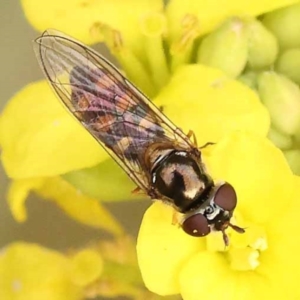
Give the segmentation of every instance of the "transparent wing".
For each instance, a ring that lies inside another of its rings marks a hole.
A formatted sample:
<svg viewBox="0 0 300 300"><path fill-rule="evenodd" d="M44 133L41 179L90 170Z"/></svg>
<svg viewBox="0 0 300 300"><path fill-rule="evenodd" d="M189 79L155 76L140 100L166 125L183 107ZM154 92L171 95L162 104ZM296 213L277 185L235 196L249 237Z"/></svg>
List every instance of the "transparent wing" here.
<svg viewBox="0 0 300 300"><path fill-rule="evenodd" d="M47 30L35 42L35 49L40 64L56 93L70 111L117 162L140 188L147 192L150 184L150 172L145 165L144 157L147 147L154 143L175 143L183 149L189 149L194 146L186 135L161 113L158 108L135 87L112 65L104 58L88 47L59 32L52 30Z"/></svg>

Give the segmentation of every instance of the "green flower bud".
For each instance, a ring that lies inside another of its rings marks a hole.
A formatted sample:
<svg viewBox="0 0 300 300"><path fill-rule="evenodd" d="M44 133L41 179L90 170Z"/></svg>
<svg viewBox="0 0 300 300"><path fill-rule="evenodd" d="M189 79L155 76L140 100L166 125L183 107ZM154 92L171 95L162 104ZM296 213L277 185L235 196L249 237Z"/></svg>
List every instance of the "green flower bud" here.
<svg viewBox="0 0 300 300"><path fill-rule="evenodd" d="M201 44L198 52L198 56L197 60L199 63L218 68L222 70L230 76L236 77L241 73L245 66L247 61L248 47L248 35L246 25L244 21L238 18L233 18L226 22L219 28L206 37Z"/></svg>
<svg viewBox="0 0 300 300"><path fill-rule="evenodd" d="M292 170L296 175L300 175L300 149L293 149L295 150L290 150L284 151L285 156Z"/></svg>
<svg viewBox="0 0 300 300"><path fill-rule="evenodd" d="M283 52L278 59L276 63L276 71L277 71L285 75L298 84L300 84L300 49L290 49Z"/></svg>
<svg viewBox="0 0 300 300"><path fill-rule="evenodd" d="M258 89L260 97L262 101L270 112L272 124L276 129L284 134L292 135L299 131L300 127L300 91L298 86L293 82L284 76L277 74L274 72L263 72L258 78Z"/></svg>
<svg viewBox="0 0 300 300"><path fill-rule="evenodd" d="M283 134L274 128L271 127L269 132L268 134L268 138L279 148L283 150L287 150L292 148L293 144L293 140L291 136Z"/></svg>
<svg viewBox="0 0 300 300"><path fill-rule="evenodd" d="M253 71L248 71L244 73L237 78L239 81L243 83L249 87L253 90L256 90L257 88L257 73Z"/></svg>
<svg viewBox="0 0 300 300"><path fill-rule="evenodd" d="M300 4L296 4L291 6L276 10L272 12L265 15L263 19L263 23L277 38L281 49L292 48L300 46L300 21L299 23L300 17Z"/></svg>
<svg viewBox="0 0 300 300"><path fill-rule="evenodd" d="M274 35L267 29L263 25L260 21L253 19L248 24L249 35L248 62L250 68L255 69L260 69L268 67L274 63L278 53L278 44L276 39Z"/></svg>

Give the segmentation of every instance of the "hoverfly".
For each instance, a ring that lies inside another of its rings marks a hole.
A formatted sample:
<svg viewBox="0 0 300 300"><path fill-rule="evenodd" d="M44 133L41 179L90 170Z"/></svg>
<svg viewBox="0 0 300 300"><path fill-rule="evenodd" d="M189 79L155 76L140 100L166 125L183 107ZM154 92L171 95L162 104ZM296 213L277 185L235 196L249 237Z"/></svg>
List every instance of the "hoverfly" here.
<svg viewBox="0 0 300 300"><path fill-rule="evenodd" d="M175 210L183 215L180 225L187 234L197 237L204 237L212 231L221 231L226 246L229 238L224 231L230 226L239 233L243 233L244 229L229 223L237 203L237 198L234 188L227 182L216 184L206 171L205 166L201 159L200 149L190 138L192 134L186 135L177 127L140 91L130 82L107 60L90 48L71 38L57 31L48 30L35 40L36 51L39 62L47 78L57 95L68 109L123 169L139 188L152 199L157 199L173 206Z"/></svg>

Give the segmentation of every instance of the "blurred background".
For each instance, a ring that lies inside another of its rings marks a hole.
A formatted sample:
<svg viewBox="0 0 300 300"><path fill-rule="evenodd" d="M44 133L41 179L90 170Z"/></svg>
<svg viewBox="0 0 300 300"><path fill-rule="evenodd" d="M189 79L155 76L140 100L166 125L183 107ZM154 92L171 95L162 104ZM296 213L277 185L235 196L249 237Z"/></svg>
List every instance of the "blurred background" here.
<svg viewBox="0 0 300 300"><path fill-rule="evenodd" d="M0 167L0 248L14 241L19 240L36 243L49 248L63 250L74 247L79 247L93 240L101 238L105 234L100 231L81 224L71 219L52 203L40 200L32 194L26 203L28 211L28 220L24 223L18 223L13 219L6 202L6 193L9 182L1 165ZM10 1L1 1L0 8L0 18L1 56L0 54L2 72L0 72L1 96L0 109L2 110L5 105L12 96L23 87L29 83L44 78L36 59L32 46L32 41L40 34L33 30L24 17L19 0L12 0ZM151 201L130 201L132 202L110 203L106 205L124 226L128 232L136 236L144 211ZM110 58L108 51L103 45L97 45L95 48L106 56ZM129 213L130 217L126 217Z"/></svg>

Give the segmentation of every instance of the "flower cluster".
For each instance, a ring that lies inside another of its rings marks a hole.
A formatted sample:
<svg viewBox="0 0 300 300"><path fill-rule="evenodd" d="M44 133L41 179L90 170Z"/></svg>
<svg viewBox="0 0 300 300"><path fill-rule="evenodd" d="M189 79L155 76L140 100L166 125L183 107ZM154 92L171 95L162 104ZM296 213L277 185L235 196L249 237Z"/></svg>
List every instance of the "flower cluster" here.
<svg viewBox="0 0 300 300"><path fill-rule="evenodd" d="M296 275L300 267L297 211L300 206L300 178L295 175L300 173L300 93L299 89L300 35L300 5L294 0L256 1L248 2L230 0L220 9L219 1L171 0L165 7L162 0L97 1L85 0L50 1L22 0L24 12L30 23L40 32L48 28L56 28L88 44L104 41L128 77L160 107L167 116L185 132L194 130L199 146L212 141L215 145L203 149L202 158L213 178L230 182L237 190L238 204L232 221L247 229L243 236L229 230L230 246L225 248L220 233L213 233L205 238L193 238L172 224L173 209L157 201L145 213L139 233L137 245L138 262L145 285L151 291L160 295L180 294L184 300L213 299L299 299L300 295ZM0 145L2 149L2 162L6 172L12 181L8 193L8 202L14 218L21 222L27 219L25 201L31 190L44 198L55 202L73 218L90 226L104 229L113 235L115 242L102 247L90 246L70 254L62 254L34 245L18 243L7 246L0 257L0 279L0 299L10 299L16 295L22 295L24 299L77 299L98 295L126 295L136 299L147 299L140 288L140 279L134 268L137 262L132 256L132 243L124 238L124 230L100 202L142 198L130 193L134 185L85 130L64 110L44 80L27 85L11 99L1 114L0 123ZM34 283L41 274L48 274L39 286ZM120 263L125 263L129 273L124 275L120 270ZM120 254L111 257L112 252Z"/></svg>

